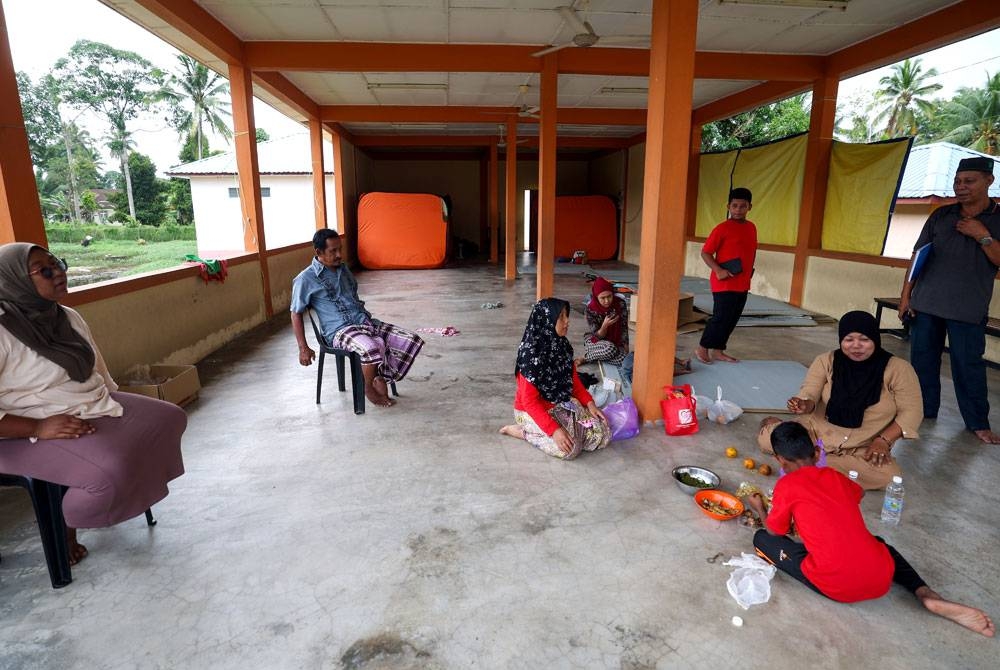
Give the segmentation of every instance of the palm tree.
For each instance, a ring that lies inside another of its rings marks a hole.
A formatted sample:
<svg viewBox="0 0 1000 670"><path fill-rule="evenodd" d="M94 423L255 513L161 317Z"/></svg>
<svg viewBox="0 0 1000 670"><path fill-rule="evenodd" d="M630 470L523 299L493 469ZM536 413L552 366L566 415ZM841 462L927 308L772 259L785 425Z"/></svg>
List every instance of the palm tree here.
<svg viewBox="0 0 1000 670"><path fill-rule="evenodd" d="M118 126L112 128L112 132L108 137L108 147L112 155L119 160L125 182L129 214L134 220L136 217L136 211L132 187L131 174L128 161L129 154L135 146L130 133L123 123Z"/></svg>
<svg viewBox="0 0 1000 670"><path fill-rule="evenodd" d="M950 130L942 139L991 155L1000 155L1000 71L991 76L987 75L986 88L963 88L959 90L954 99L947 104L942 112L942 121Z"/></svg>
<svg viewBox="0 0 1000 670"><path fill-rule="evenodd" d="M228 83L224 78L197 61L185 55L179 55L180 72L170 75L168 82L162 93L162 97L177 104L190 103L190 109L176 109L172 123L182 136L194 137L197 159L203 158L203 129L205 124L228 141L233 135L224 117L232 117L225 98L228 94Z"/></svg>
<svg viewBox="0 0 1000 670"><path fill-rule="evenodd" d="M934 111L934 105L924 97L939 90L942 85L927 83L928 79L938 75L937 71L932 67L923 73L919 59L912 61L908 59L892 66L892 74L880 80L881 89L876 92L876 99L884 102L885 106L876 119L877 123L887 118L886 133L890 138L917 134L918 128L917 114L922 113L931 116Z"/></svg>

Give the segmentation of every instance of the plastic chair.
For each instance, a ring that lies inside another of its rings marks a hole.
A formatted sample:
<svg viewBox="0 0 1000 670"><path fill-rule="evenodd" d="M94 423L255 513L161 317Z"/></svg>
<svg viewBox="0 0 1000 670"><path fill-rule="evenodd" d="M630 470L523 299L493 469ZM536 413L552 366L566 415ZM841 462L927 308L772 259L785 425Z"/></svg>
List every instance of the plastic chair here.
<svg viewBox="0 0 1000 670"><path fill-rule="evenodd" d="M311 310L306 310L319 348L316 395L316 403L321 404L321 393L325 356L329 354L336 357L337 374L339 391L346 392L345 375L345 359L349 359L351 363L352 386L354 409L356 415L365 414L365 405L364 380L360 358L358 354L352 351L333 347L327 344L321 333ZM398 396L395 381L388 381L393 395Z"/></svg>
<svg viewBox="0 0 1000 670"><path fill-rule="evenodd" d="M36 517L52 587L56 589L66 586L73 581L69 561L69 549L66 536L66 527L62 511L62 499L67 487L21 475L0 474L0 486L19 486L27 490L31 498ZM147 525L151 527L157 524L149 508L145 512Z"/></svg>

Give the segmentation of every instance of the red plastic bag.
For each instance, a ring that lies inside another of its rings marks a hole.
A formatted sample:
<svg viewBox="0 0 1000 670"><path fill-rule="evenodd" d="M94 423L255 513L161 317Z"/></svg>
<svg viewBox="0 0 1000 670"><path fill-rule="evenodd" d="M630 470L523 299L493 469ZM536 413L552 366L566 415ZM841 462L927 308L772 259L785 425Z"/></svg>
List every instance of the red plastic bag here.
<svg viewBox="0 0 1000 670"><path fill-rule="evenodd" d="M678 386L664 386L666 398L660 402L664 425L666 434L676 436L693 434L697 432L699 428L696 412L696 403L693 397L690 385L686 384Z"/></svg>

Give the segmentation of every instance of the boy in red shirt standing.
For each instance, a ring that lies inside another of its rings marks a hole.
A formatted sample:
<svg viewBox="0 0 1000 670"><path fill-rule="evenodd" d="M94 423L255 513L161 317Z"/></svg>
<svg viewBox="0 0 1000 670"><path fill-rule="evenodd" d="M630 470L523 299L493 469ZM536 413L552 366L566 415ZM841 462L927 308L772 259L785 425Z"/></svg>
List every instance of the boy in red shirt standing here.
<svg viewBox="0 0 1000 670"><path fill-rule="evenodd" d="M701 257L712 271L710 279L713 296L713 313L707 324L694 355L703 363L710 365L714 359L736 363L737 359L725 353L728 340L741 316L747 300L754 266L757 247L757 233L755 225L745 218L752 207L752 192L746 188L735 188L730 191L727 208L728 218L713 229L703 247Z"/></svg>
<svg viewBox="0 0 1000 670"><path fill-rule="evenodd" d="M994 636L995 627L989 616L980 610L944 599L929 587L897 551L867 530L858 504L865 493L861 487L833 469L816 467L819 451L813 444L806 428L797 422L784 422L773 431L771 439L776 458L786 473L775 485L772 510L767 513L761 494L753 494L744 500L764 520L766 528L755 533L753 542L758 555L819 593L839 602L854 602L883 596L894 582L902 585L917 597L925 609L988 637ZM802 544L787 537L793 518Z"/></svg>

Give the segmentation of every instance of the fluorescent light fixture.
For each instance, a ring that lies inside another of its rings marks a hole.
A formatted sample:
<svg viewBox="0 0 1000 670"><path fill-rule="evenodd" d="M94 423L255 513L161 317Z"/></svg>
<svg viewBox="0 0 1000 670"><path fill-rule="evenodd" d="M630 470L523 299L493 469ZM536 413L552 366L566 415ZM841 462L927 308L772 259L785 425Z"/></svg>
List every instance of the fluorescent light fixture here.
<svg viewBox="0 0 1000 670"><path fill-rule="evenodd" d="M642 87L602 87L599 92L601 95L648 95L648 88Z"/></svg>
<svg viewBox="0 0 1000 670"><path fill-rule="evenodd" d="M398 83L371 83L367 84L367 90L448 90L448 84L444 83L411 83L402 82Z"/></svg>
<svg viewBox="0 0 1000 670"><path fill-rule="evenodd" d="M850 0L718 0L718 4L730 4L757 5L779 7L831 9L845 12Z"/></svg>

